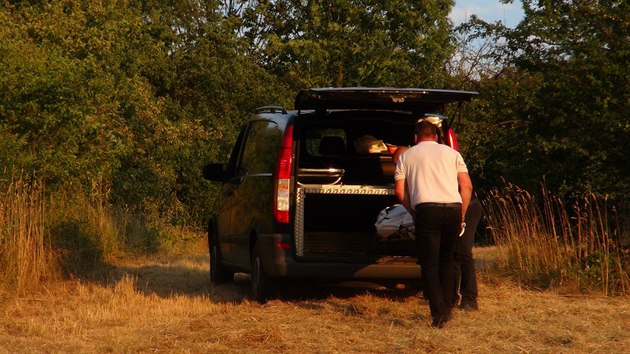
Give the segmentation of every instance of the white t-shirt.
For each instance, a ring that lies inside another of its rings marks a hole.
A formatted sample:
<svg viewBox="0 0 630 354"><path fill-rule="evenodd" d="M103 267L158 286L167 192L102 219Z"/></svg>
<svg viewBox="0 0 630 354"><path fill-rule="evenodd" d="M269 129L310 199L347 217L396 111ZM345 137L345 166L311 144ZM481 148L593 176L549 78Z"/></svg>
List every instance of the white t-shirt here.
<svg viewBox="0 0 630 354"><path fill-rule="evenodd" d="M459 172L468 172L467 167L460 153L448 146L432 141L423 141L401 154L394 174L394 180L405 179L412 207L422 203L461 203L457 176Z"/></svg>

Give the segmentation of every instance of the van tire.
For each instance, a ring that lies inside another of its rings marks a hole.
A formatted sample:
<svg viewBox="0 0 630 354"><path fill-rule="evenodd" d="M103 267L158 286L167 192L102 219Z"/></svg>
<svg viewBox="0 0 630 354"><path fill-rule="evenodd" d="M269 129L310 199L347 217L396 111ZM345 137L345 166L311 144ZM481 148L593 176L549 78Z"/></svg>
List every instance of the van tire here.
<svg viewBox="0 0 630 354"><path fill-rule="evenodd" d="M273 297L277 295L277 280L268 276L263 267L261 256L260 246L257 243L254 247L252 258L251 287L251 298L260 303L265 303Z"/></svg>

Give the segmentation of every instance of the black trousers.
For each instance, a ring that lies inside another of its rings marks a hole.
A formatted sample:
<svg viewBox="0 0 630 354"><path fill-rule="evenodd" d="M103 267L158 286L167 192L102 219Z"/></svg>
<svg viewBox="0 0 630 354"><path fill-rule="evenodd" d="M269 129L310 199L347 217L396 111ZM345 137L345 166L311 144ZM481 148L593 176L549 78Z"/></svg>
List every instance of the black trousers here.
<svg viewBox="0 0 630 354"><path fill-rule="evenodd" d="M477 198L473 198L470 203L465 216L466 228L465 232L462 236L458 238L455 250L456 276L455 300L456 302L461 294L461 304L476 304L478 295L476 272L472 251L474 244L474 238L477 226L482 216L482 207L480 202Z"/></svg>
<svg viewBox="0 0 630 354"><path fill-rule="evenodd" d="M461 204L445 204L423 203L416 206L415 230L416 240L424 287L429 302L432 318L439 321L448 319L452 308L455 303L455 294L456 274L454 256L454 252L460 228L461 218Z"/></svg>

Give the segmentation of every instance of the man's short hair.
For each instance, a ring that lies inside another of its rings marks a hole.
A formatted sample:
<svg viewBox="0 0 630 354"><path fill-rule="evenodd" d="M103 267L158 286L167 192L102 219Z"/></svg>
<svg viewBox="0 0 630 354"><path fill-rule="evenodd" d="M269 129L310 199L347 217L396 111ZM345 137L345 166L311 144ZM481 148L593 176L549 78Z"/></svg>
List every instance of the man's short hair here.
<svg viewBox="0 0 630 354"><path fill-rule="evenodd" d="M435 125L430 122L425 120L417 124L415 130L415 134L420 137L425 136L434 136L438 135L437 130L438 129Z"/></svg>

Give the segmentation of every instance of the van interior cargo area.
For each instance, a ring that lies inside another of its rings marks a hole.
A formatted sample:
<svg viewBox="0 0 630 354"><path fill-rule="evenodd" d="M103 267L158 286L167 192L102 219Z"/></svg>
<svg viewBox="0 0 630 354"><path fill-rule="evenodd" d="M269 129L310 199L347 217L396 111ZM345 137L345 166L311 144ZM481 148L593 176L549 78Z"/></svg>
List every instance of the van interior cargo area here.
<svg viewBox="0 0 630 354"><path fill-rule="evenodd" d="M302 257L325 255L329 257L339 256L347 260L351 257L367 257L374 258L389 257L416 256L416 250L415 241L408 238L399 238L383 239L377 234L374 224L380 211L398 202L391 188L374 188L355 186L334 187L326 186L319 187L311 186L300 190L303 195L298 209L303 216L296 226L296 236ZM356 190L356 194L351 193Z"/></svg>
<svg viewBox="0 0 630 354"><path fill-rule="evenodd" d="M392 111L381 111L342 110L336 111L306 113L296 129L299 140L297 155L297 169L296 178L299 195L297 199L295 233L298 257L323 257L329 261L336 256L348 262L369 258L378 260L402 258L411 259L417 255L415 241L409 239L383 238L378 235L374 224L380 212L384 209L398 203L394 190L394 170L393 154L398 146L409 146L413 144L414 127L418 116L408 112Z"/></svg>

